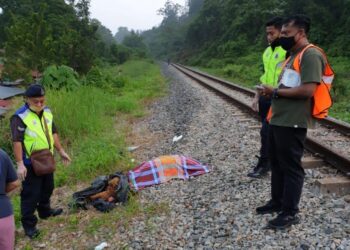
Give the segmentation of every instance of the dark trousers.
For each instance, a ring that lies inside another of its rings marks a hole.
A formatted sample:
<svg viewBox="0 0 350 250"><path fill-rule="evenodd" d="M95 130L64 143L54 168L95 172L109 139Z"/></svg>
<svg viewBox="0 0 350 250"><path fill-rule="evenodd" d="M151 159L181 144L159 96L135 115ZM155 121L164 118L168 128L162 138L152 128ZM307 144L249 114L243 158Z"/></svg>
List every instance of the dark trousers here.
<svg viewBox="0 0 350 250"><path fill-rule="evenodd" d="M267 164L269 158L268 151L268 135L269 125L266 120L267 115L271 105L271 99L263 96L260 96L259 101L259 113L261 120L262 126L260 132L261 141L260 156L260 162L264 164Z"/></svg>
<svg viewBox="0 0 350 250"><path fill-rule="evenodd" d="M52 194L54 187L54 179L53 174L49 174L42 176L36 176L33 171L32 166L27 166L27 175L25 179L22 184L21 199L21 220L23 227L25 230L33 228L36 226L38 220L34 213L38 209L39 217L46 217L50 215L50 198Z"/></svg>
<svg viewBox="0 0 350 250"><path fill-rule="evenodd" d="M291 214L295 214L299 211L298 206L301 196L305 173L301 165L301 159L303 154L305 141L306 137L307 129L303 128L294 128L269 125L269 151L271 167L271 194L273 202L282 206L282 211Z"/></svg>

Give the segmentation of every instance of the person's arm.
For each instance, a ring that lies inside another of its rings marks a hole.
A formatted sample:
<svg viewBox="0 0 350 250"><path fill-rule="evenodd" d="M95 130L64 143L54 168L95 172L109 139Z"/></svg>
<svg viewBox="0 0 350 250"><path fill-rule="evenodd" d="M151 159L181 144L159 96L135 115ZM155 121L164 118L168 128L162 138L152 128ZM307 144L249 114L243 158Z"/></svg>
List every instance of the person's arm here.
<svg viewBox="0 0 350 250"><path fill-rule="evenodd" d="M5 191L7 193L9 193L14 190L20 186L20 184L19 180L15 180L17 181L10 182L6 184Z"/></svg>
<svg viewBox="0 0 350 250"><path fill-rule="evenodd" d="M23 162L22 156L23 152L23 148L22 143L24 139L24 132L26 127L25 125L19 117L15 115L11 118L10 125L12 134L13 148L15 158L17 165L17 172L18 178L22 181L24 180L27 174L27 170Z"/></svg>
<svg viewBox="0 0 350 250"><path fill-rule="evenodd" d="M59 137L57 133L55 133L53 134L54 142L54 146L60 155L63 162L63 164L67 166L71 162L71 158L70 157L64 150L60 142L60 141Z"/></svg>
<svg viewBox="0 0 350 250"><path fill-rule="evenodd" d="M3 159L2 160L3 165L7 170L5 192L8 193L20 186L20 182L19 181L15 170L14 167L10 158L6 153L2 151L1 154Z"/></svg>
<svg viewBox="0 0 350 250"><path fill-rule="evenodd" d="M14 143L13 141L13 149L16 162L18 162L22 161L22 155L23 151L22 146L22 142L15 141Z"/></svg>
<svg viewBox="0 0 350 250"><path fill-rule="evenodd" d="M26 178L27 172L27 170L23 162L22 155L23 152L22 147L22 142L18 142L16 141L14 142L13 143L13 149L16 162L17 166L17 172L18 178L22 181Z"/></svg>
<svg viewBox="0 0 350 250"><path fill-rule="evenodd" d="M274 90L277 96L298 99L307 99L313 96L317 86L322 80L322 75L324 70L325 64L324 58L322 54L316 48L311 48L304 52L300 66L300 73L301 85L295 88L281 89L275 90L264 85L264 92L268 95L272 95Z"/></svg>
<svg viewBox="0 0 350 250"><path fill-rule="evenodd" d="M274 91L276 91L277 96L282 97L298 99L307 99L312 97L313 96L316 89L318 83L305 83L300 86L294 88L276 89L266 85L263 85L264 89L262 90L263 94L270 96L272 96Z"/></svg>

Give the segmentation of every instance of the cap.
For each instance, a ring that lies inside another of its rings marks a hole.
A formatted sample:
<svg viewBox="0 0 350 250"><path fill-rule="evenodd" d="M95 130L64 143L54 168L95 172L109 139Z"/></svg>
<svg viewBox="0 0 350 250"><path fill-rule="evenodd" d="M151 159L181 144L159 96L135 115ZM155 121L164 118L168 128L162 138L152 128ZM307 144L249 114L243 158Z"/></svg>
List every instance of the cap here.
<svg viewBox="0 0 350 250"><path fill-rule="evenodd" d="M41 97L45 95L45 90L43 86L39 84L34 84L30 85L27 89L24 94L27 97Z"/></svg>

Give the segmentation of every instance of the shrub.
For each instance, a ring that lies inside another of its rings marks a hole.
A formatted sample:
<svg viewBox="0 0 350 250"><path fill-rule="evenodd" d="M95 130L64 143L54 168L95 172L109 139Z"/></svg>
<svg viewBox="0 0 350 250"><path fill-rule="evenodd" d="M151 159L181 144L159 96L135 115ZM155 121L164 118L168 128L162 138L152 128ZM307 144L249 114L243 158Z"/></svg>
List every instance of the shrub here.
<svg viewBox="0 0 350 250"><path fill-rule="evenodd" d="M106 84L103 82L105 81L104 77L100 69L101 68L94 66L96 67L92 67L89 72L88 72L86 76L85 81L84 83L87 85L91 85L97 87L101 87Z"/></svg>
<svg viewBox="0 0 350 250"><path fill-rule="evenodd" d="M42 80L42 84L46 87L48 87L52 89L56 89L56 90L64 88L67 90L71 90L76 87L80 85L80 83L78 80L79 74L69 67L64 65L58 66L53 65L46 68L43 74Z"/></svg>
<svg viewBox="0 0 350 250"><path fill-rule="evenodd" d="M119 73L115 68L111 67L102 69L102 68L97 67L93 67L88 73L86 76L84 81L85 85L89 85L105 89L111 91L116 88L121 88L125 86L128 82L128 78L129 77L120 75L120 71Z"/></svg>

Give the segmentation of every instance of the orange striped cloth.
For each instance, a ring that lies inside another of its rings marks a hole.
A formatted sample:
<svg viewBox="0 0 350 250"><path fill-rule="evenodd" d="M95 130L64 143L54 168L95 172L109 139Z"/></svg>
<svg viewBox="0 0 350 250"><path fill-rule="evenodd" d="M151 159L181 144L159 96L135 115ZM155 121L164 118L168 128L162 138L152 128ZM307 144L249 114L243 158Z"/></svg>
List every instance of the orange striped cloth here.
<svg viewBox="0 0 350 250"><path fill-rule="evenodd" d="M191 158L180 155L167 155L165 156L161 156L150 161L144 162L129 172L128 174L130 185L135 190L140 190L153 185L161 184L167 182L172 179L180 179L187 180L192 176L196 176L204 174L209 172L209 168L197 161Z"/></svg>

